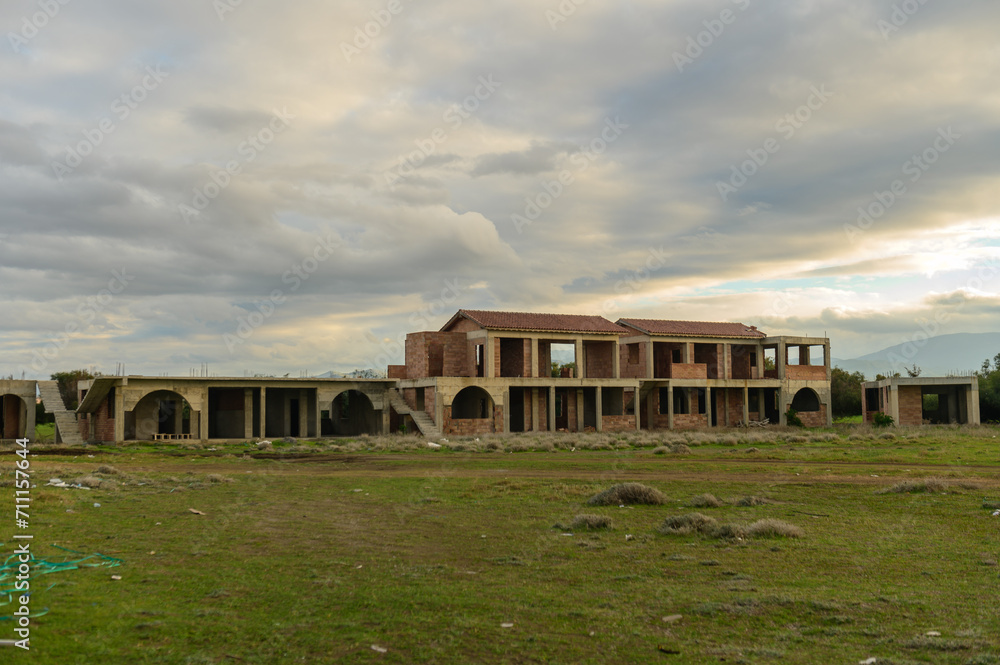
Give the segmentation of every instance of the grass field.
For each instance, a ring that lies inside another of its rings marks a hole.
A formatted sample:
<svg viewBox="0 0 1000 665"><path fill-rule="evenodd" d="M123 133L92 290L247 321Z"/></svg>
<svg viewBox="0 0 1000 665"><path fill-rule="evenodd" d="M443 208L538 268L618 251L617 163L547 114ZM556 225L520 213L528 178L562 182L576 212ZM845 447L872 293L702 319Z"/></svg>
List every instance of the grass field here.
<svg viewBox="0 0 1000 665"><path fill-rule="evenodd" d="M259 452L254 444L90 448L82 455L50 454L40 446L31 461L30 545L38 558L80 558L55 547L119 558L123 565L56 572L32 580L31 609L49 611L31 621L31 653L0 645L5 662L84 663L859 663L1000 664L1000 520L988 507L1000 501L1000 456L994 427L881 431L847 427L835 431L769 430L761 432L550 435L453 440L432 451L416 437L365 438L312 444L296 441ZM625 481L642 483L666 497L660 505L589 505L588 498ZM9 445L0 457L0 503L11 517L0 533L6 557L14 547L14 453ZM664 521L696 513L716 522L710 529L663 533ZM760 520L781 520L791 536L746 529ZM45 487L53 476L90 489ZM16 639L11 621L1 621L0 639Z"/></svg>

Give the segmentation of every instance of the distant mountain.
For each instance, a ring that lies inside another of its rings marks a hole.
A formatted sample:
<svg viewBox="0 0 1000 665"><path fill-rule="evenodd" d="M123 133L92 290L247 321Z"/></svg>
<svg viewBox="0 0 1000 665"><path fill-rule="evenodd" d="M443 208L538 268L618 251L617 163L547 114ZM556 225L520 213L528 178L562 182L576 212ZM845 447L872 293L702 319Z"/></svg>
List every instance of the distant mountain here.
<svg viewBox="0 0 1000 665"><path fill-rule="evenodd" d="M888 376L898 371L905 377L905 367L911 367L915 364L922 369L921 376L945 376L950 373L966 373L980 369L983 361L995 357L1000 351L1000 333L956 333L894 346L854 359L831 359L831 364L850 372L861 371L870 381L879 373Z"/></svg>

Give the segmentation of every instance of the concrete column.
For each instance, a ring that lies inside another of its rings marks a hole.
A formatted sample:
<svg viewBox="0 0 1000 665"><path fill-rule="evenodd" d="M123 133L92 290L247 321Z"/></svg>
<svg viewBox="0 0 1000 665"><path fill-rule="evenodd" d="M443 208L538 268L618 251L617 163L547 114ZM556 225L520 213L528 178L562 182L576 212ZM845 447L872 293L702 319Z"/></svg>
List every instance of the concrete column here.
<svg viewBox="0 0 1000 665"><path fill-rule="evenodd" d="M894 384L890 386L889 401L889 415L893 418L894 424L899 425L899 401L898 386Z"/></svg>
<svg viewBox="0 0 1000 665"><path fill-rule="evenodd" d="M577 390L567 393L572 395L575 391L575 398L577 402L577 432L583 432L584 428L584 406L585 402L582 388Z"/></svg>
<svg viewBox="0 0 1000 665"><path fill-rule="evenodd" d="M262 386L260 389L260 402L259 421L260 439L266 439L266 387Z"/></svg>
<svg viewBox="0 0 1000 665"><path fill-rule="evenodd" d="M124 398L124 391L120 388L116 388L114 392L115 406L114 431L114 443L123 443L125 435L125 421Z"/></svg>
<svg viewBox="0 0 1000 665"><path fill-rule="evenodd" d="M585 368L586 362L584 356L584 347L582 339L577 339L575 343L575 359L577 368L575 376L578 378L585 378L586 376Z"/></svg>
<svg viewBox="0 0 1000 665"><path fill-rule="evenodd" d="M706 386L705 391L705 403L707 422L708 427L713 427L712 416L712 394L713 392L711 388Z"/></svg>
<svg viewBox="0 0 1000 665"><path fill-rule="evenodd" d="M492 334L488 334L486 340L484 347L484 378L495 378L495 363L496 339Z"/></svg>
<svg viewBox="0 0 1000 665"><path fill-rule="evenodd" d="M778 343L775 361L778 377L781 381L785 378L787 357L787 350L786 345L783 341ZM782 424L784 424L784 416L782 416Z"/></svg>
<svg viewBox="0 0 1000 665"><path fill-rule="evenodd" d="M764 389L758 389L758 419L762 421L765 417L766 405L766 394Z"/></svg>
<svg viewBox="0 0 1000 665"><path fill-rule="evenodd" d="M756 374L751 378L759 379L764 377L764 351L763 347L759 345L755 347L756 361Z"/></svg>
<svg viewBox="0 0 1000 665"><path fill-rule="evenodd" d="M299 437L308 437L309 433L309 404L308 391L305 389L299 389Z"/></svg>
<svg viewBox="0 0 1000 665"><path fill-rule="evenodd" d="M548 388L548 398L546 414L547 414L547 425L548 431L553 432L556 430L556 390L554 385Z"/></svg>
<svg viewBox="0 0 1000 665"><path fill-rule="evenodd" d="M743 391L743 400L742 421L745 428L749 421L749 388L746 386L744 386Z"/></svg>
<svg viewBox="0 0 1000 665"><path fill-rule="evenodd" d="M601 432L603 431L603 415L602 400L603 402L602 388L599 386L595 388L596 402L595 406L596 416L595 427L596 431Z"/></svg>
<svg viewBox="0 0 1000 665"><path fill-rule="evenodd" d="M539 388L531 388L531 397L532 419L531 423L533 432L538 432L540 427L539 398Z"/></svg>
<svg viewBox="0 0 1000 665"><path fill-rule="evenodd" d="M667 401L668 429L674 429L674 389L672 385L668 385L667 392Z"/></svg>
<svg viewBox="0 0 1000 665"><path fill-rule="evenodd" d="M654 342L651 340L645 342L646 354L646 370L644 378L651 379L655 378L654 374L655 370L654 359Z"/></svg>
<svg viewBox="0 0 1000 665"><path fill-rule="evenodd" d="M722 356L721 360L723 365L721 374L722 378L727 379L732 378L732 344L727 343L722 345Z"/></svg>
<svg viewBox="0 0 1000 665"><path fill-rule="evenodd" d="M504 433L510 432L510 407L511 401L510 390L508 387L503 393L503 399L502 399L504 411L503 416L503 429Z"/></svg>
<svg viewBox="0 0 1000 665"><path fill-rule="evenodd" d="M248 440L252 438L253 432L253 392L252 388L244 388L244 438Z"/></svg>
<svg viewBox="0 0 1000 665"><path fill-rule="evenodd" d="M621 348L617 341L613 343L612 356L613 365L612 372L613 370L612 378L618 379L620 376Z"/></svg>
<svg viewBox="0 0 1000 665"><path fill-rule="evenodd" d="M973 385L965 389L967 391L968 419L969 424L980 424L980 413L979 398L978 381L974 381Z"/></svg>
<svg viewBox="0 0 1000 665"><path fill-rule="evenodd" d="M948 398L948 413L949 423L954 423L958 422L958 392L956 388L950 387L948 390L947 400Z"/></svg>
<svg viewBox="0 0 1000 665"><path fill-rule="evenodd" d="M549 373L542 374L539 365L539 338L531 338L530 363L530 368L529 377L537 377L546 375Z"/></svg>
<svg viewBox="0 0 1000 665"><path fill-rule="evenodd" d="M807 366L810 365L810 347L806 345L800 345L799 348L799 364Z"/></svg>
<svg viewBox="0 0 1000 665"><path fill-rule="evenodd" d="M779 425L787 425L787 419L785 413L789 408L784 404L785 396L785 392L782 388L778 388L776 397L778 413L779 413Z"/></svg>

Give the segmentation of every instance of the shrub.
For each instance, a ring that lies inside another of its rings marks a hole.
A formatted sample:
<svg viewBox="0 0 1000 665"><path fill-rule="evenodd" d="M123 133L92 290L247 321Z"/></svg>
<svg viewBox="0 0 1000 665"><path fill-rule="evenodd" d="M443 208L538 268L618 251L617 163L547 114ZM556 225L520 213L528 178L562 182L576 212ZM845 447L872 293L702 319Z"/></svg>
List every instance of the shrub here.
<svg viewBox="0 0 1000 665"><path fill-rule="evenodd" d="M692 498L688 503L689 506L697 508L704 508L709 507L716 508L725 505L725 503L710 493L705 493Z"/></svg>
<svg viewBox="0 0 1000 665"><path fill-rule="evenodd" d="M677 516L667 518L658 530L661 533L671 535L681 535L688 534L693 532L706 533L710 532L717 527L717 521L713 518L704 515L700 513L688 513L688 514Z"/></svg>
<svg viewBox="0 0 1000 665"><path fill-rule="evenodd" d="M803 530L799 527L781 520L770 518L765 518L757 521L746 527L746 533L748 537L765 538L783 537L792 538L802 537L804 534Z"/></svg>
<svg viewBox="0 0 1000 665"><path fill-rule="evenodd" d="M800 418L797 415L797 411L791 408L785 413L787 425L797 427L804 427L804 425Z"/></svg>
<svg viewBox="0 0 1000 665"><path fill-rule="evenodd" d="M734 505L741 507L751 507L773 503L771 500L763 497L753 496L746 496L736 500Z"/></svg>
<svg viewBox="0 0 1000 665"><path fill-rule="evenodd" d="M891 415L886 414L882 412L875 412L872 421L874 427L888 427L894 425L894 420Z"/></svg>
<svg viewBox="0 0 1000 665"><path fill-rule="evenodd" d="M656 489L639 483L628 482L618 484L590 498L587 503L591 505L619 505L632 504L663 505L667 500L666 496Z"/></svg>

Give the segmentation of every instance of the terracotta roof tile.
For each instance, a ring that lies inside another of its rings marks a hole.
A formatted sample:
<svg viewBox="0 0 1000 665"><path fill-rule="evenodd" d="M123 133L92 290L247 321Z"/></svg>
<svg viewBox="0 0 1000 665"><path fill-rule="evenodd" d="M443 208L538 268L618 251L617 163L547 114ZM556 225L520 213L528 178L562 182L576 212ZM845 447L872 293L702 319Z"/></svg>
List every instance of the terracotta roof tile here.
<svg viewBox="0 0 1000 665"><path fill-rule="evenodd" d="M557 314L468 310L462 309L441 329L446 330L460 317L468 318L485 329L501 330L539 331L580 333L627 334L629 331L600 316L592 315Z"/></svg>
<svg viewBox="0 0 1000 665"><path fill-rule="evenodd" d="M617 323L644 333L654 335L751 338L762 338L766 336L763 332L741 323L729 322L710 322L638 319L629 319L621 318Z"/></svg>

